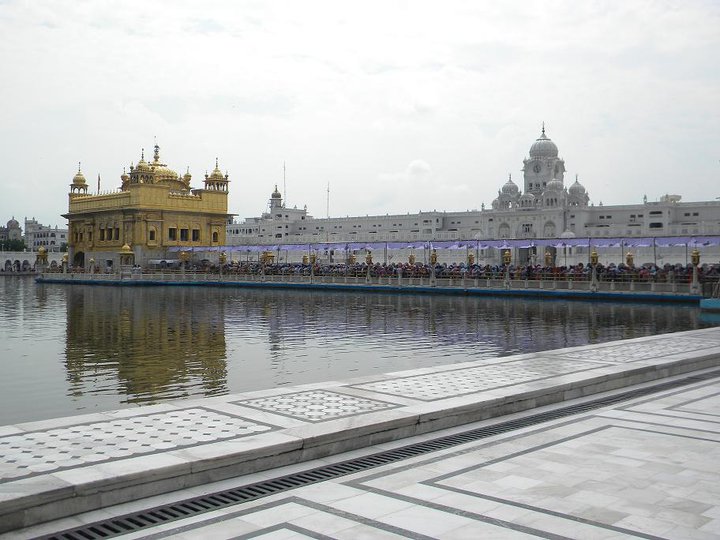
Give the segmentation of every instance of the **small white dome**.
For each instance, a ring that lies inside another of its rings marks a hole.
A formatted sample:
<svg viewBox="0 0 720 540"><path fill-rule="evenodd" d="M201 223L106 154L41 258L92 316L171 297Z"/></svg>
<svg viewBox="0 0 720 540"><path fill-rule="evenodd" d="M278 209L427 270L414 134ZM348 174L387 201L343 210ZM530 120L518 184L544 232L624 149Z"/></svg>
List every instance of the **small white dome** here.
<svg viewBox="0 0 720 540"><path fill-rule="evenodd" d="M560 180L555 178L553 179L547 183L546 187L546 191L561 192L563 189L563 182Z"/></svg>
<svg viewBox="0 0 720 540"><path fill-rule="evenodd" d="M586 193L586 189L578 182L577 177L575 181L571 186L570 185L568 192L569 190L570 195L583 195Z"/></svg>
<svg viewBox="0 0 720 540"><path fill-rule="evenodd" d="M502 187L502 193L505 194L515 196L519 193L519 189L517 185L513 182L510 177L507 182Z"/></svg>

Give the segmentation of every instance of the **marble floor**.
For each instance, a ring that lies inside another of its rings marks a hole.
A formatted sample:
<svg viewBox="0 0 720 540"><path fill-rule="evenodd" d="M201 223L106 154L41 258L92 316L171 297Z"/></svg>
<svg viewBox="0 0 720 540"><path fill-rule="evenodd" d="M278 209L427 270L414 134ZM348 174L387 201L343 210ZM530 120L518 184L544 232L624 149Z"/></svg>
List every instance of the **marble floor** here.
<svg viewBox="0 0 720 540"><path fill-rule="evenodd" d="M0 539L40 537L160 506L383 451L594 400L601 395L639 389L675 380L683 383L603 407L544 422L521 426L492 436L259 498L128 532L122 538L558 538L598 539L619 538L720 539L720 328L497 360L487 365L451 366L344 382L272 391L94 416L82 419L0 427L0 503L9 504L22 497L46 497L48 485L59 490L89 486L118 474L125 480L171 468L190 471L208 460L223 459L248 443L260 455L275 443L286 447L346 431L392 426L409 418L465 409L481 398L495 400L525 392L535 396L540 388L572 388L589 377L596 382L620 373L628 384L591 395L580 395L532 408L424 434L391 439L322 457L184 489L181 484L161 494L115 504L108 494L102 508L5 533ZM653 380L632 383L642 366L663 370L702 358L706 366L694 372L664 373Z"/></svg>

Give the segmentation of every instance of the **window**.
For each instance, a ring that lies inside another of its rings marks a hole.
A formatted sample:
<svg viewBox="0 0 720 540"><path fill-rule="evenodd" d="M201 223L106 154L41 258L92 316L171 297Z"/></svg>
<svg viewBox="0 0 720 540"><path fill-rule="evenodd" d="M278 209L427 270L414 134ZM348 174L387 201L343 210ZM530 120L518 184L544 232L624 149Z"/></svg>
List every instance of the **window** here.
<svg viewBox="0 0 720 540"><path fill-rule="evenodd" d="M650 210L649 215L653 216L662 215L662 211L651 211Z"/></svg>
<svg viewBox="0 0 720 540"><path fill-rule="evenodd" d="M105 229L103 228L102 227L99 231L99 239L100 241L104 241L105 239Z"/></svg>
<svg viewBox="0 0 720 540"><path fill-rule="evenodd" d="M649 228L663 228L663 223L659 222L652 222L649 224Z"/></svg>
<svg viewBox="0 0 720 540"><path fill-rule="evenodd" d="M120 240L120 230L117 226L114 230L115 232L114 239L116 240Z"/></svg>
<svg viewBox="0 0 720 540"><path fill-rule="evenodd" d="M200 230L198 229L193 229L192 232L192 241L196 242L200 241Z"/></svg>
<svg viewBox="0 0 720 540"><path fill-rule="evenodd" d="M217 233L216 231L212 233L212 242L216 243L219 242L219 238L218 231Z"/></svg>
<svg viewBox="0 0 720 540"><path fill-rule="evenodd" d="M168 239L173 241L177 240L177 228L172 227L174 228L168 228Z"/></svg>
<svg viewBox="0 0 720 540"><path fill-rule="evenodd" d="M180 230L180 240L183 241L188 241L189 237L189 230L185 228L184 228Z"/></svg>
<svg viewBox="0 0 720 540"><path fill-rule="evenodd" d="M155 241L156 239L156 233L155 229L150 229L149 232L149 241Z"/></svg>

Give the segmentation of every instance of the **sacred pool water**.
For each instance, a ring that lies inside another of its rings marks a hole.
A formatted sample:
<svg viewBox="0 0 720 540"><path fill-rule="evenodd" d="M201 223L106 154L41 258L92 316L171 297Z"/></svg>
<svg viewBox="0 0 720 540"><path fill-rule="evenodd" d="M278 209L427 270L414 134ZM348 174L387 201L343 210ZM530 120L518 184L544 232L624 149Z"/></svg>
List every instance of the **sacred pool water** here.
<svg viewBox="0 0 720 540"><path fill-rule="evenodd" d="M697 307L681 305L621 304L499 298L371 294L194 287L127 287L36 284L31 277L4 277L0 279L0 309L3 315L0 327L0 425L196 397L208 396L446 364L706 327Z"/></svg>

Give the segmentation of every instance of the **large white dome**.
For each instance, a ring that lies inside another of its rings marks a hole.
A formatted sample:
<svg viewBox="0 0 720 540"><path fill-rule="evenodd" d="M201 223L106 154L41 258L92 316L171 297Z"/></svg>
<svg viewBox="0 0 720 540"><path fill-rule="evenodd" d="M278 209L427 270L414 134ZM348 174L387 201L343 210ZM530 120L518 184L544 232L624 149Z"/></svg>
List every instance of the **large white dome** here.
<svg viewBox="0 0 720 540"><path fill-rule="evenodd" d="M541 136L531 146L529 154L531 158L540 158L547 157L554 158L558 157L558 149L554 142L545 135L545 129L543 127Z"/></svg>

